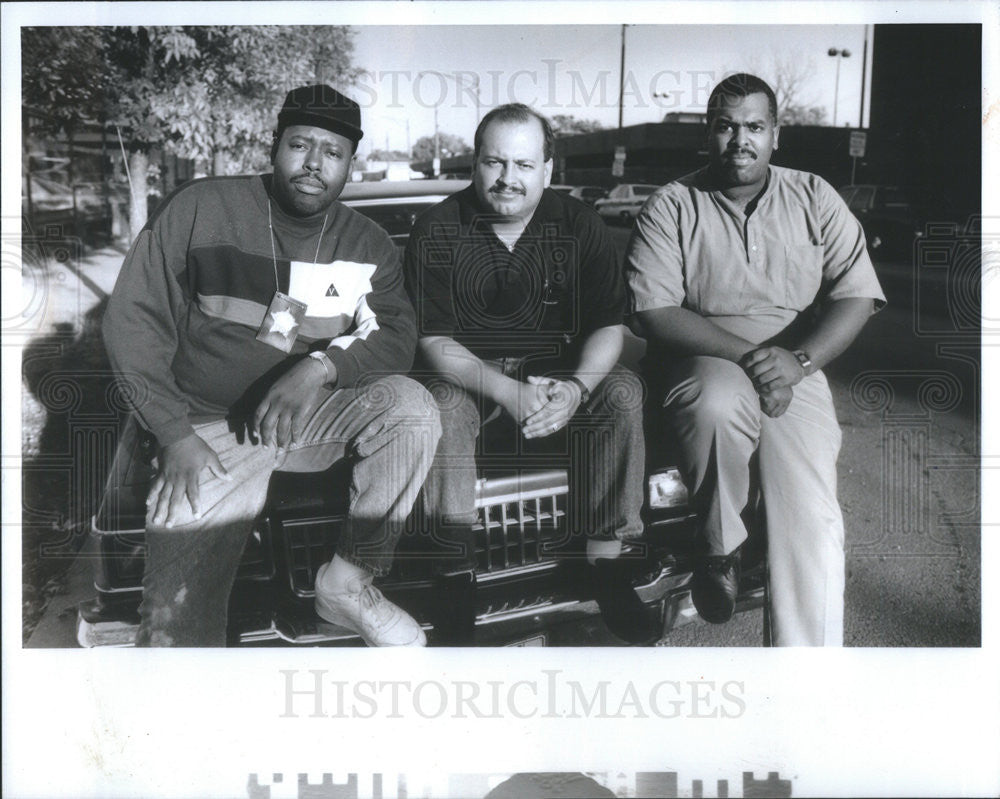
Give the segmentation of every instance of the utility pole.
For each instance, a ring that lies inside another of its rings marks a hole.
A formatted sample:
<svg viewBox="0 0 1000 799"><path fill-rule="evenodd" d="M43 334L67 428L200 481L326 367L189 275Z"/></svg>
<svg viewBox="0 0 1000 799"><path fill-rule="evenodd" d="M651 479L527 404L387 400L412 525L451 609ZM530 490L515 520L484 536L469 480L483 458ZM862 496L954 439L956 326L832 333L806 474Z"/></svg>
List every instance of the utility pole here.
<svg viewBox="0 0 1000 799"><path fill-rule="evenodd" d="M865 96L866 76L868 41L868 25L865 25L865 32L863 49L862 64L861 95L858 128L864 127L864 112Z"/></svg>
<svg viewBox="0 0 1000 799"><path fill-rule="evenodd" d="M440 142L438 124L438 106L435 104L434 111L434 148L433 171L434 176L437 177L440 173Z"/></svg>
<svg viewBox="0 0 1000 799"><path fill-rule="evenodd" d="M619 102L618 129L623 128L623 104L624 86L625 54L626 42L625 38L627 24L621 24L620 71Z"/></svg>

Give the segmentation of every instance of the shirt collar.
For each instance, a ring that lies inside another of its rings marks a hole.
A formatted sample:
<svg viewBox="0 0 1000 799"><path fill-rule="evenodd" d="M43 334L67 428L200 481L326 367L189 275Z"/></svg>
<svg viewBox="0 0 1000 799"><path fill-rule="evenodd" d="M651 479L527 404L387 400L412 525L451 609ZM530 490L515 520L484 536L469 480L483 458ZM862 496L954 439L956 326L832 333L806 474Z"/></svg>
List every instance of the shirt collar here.
<svg viewBox="0 0 1000 799"><path fill-rule="evenodd" d="M712 185L709 168L705 166L699 172L697 182L699 187L711 193L723 207L736 209L737 205L723 194L722 190L716 188ZM769 164L764 188L756 202L755 209L759 209L774 192L777 181L777 174L773 165Z"/></svg>

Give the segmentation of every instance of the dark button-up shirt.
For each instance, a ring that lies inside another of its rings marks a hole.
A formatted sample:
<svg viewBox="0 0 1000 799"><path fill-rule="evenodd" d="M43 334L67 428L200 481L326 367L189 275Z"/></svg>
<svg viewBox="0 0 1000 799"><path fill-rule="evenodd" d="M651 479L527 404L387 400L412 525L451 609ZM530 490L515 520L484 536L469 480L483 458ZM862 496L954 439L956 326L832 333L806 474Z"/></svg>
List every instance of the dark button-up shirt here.
<svg viewBox="0 0 1000 799"><path fill-rule="evenodd" d="M615 249L603 221L586 205L546 188L532 218L511 250L493 233L488 217L480 212L474 188L470 186L438 204L418 218L411 233L404 262L407 286L417 314L418 336L450 336L481 358L534 355L566 356L592 330L622 323L625 305L624 281Z"/></svg>

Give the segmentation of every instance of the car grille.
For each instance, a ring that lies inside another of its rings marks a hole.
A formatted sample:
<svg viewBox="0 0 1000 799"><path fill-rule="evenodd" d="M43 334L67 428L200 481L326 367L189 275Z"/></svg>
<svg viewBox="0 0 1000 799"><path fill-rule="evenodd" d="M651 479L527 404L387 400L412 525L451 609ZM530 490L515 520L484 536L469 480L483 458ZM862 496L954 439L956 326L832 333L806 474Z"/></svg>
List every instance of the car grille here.
<svg viewBox="0 0 1000 799"><path fill-rule="evenodd" d="M477 481L476 504L479 520L473 527L476 545L477 573L481 576L533 569L555 560L554 549L566 538L565 507L568 485L566 471L556 469ZM344 521L343 515L317 517L280 519L275 522L281 526L282 553L291 591L298 597L312 597L316 570L334 555L338 536ZM435 556L433 551L418 548L405 534L387 582L421 579L430 575Z"/></svg>
<svg viewBox="0 0 1000 799"><path fill-rule="evenodd" d="M477 547L477 571L486 574L536 565L553 559L552 551L566 536L565 509L568 486L566 471L550 470L488 480L480 480L477 486L477 508L480 518L474 529Z"/></svg>

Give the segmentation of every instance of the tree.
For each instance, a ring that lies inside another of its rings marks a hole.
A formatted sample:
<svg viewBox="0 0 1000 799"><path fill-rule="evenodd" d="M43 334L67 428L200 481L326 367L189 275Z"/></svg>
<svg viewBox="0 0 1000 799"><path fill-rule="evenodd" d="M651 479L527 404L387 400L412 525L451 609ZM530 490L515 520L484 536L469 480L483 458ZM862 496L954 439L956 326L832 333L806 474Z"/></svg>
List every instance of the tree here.
<svg viewBox="0 0 1000 799"><path fill-rule="evenodd" d="M800 104L785 105L779 112L779 125L827 125L827 112L825 107L817 106L806 107Z"/></svg>
<svg viewBox="0 0 1000 799"><path fill-rule="evenodd" d="M440 157L447 158L472 152L472 148L459 136L446 133L439 133L438 137L440 153ZM417 161L432 160L435 156L435 140L433 135L420 137L413 146L413 159Z"/></svg>
<svg viewBox="0 0 1000 799"><path fill-rule="evenodd" d="M381 148L377 148L372 150L368 156L368 160L373 161L407 161L410 157L405 151L393 149L387 150Z"/></svg>
<svg viewBox="0 0 1000 799"><path fill-rule="evenodd" d="M133 235L145 224L150 150L161 147L179 156L206 163L213 175L258 168L266 162L276 111L287 89L310 81L349 84L357 77L351 66L353 43L351 29L331 26L176 26L172 27L26 28L23 32L23 81L25 102L53 113L53 125L70 131L84 119L99 120L120 128L128 151L127 167L131 186L130 222Z"/></svg>
<svg viewBox="0 0 1000 799"><path fill-rule="evenodd" d="M774 91L777 103L779 124L794 125L819 125L826 124L826 108L813 98L803 98L804 88L812 78L816 71L816 60L811 56L806 56L800 49L793 49L781 54L772 54L769 65L765 67L751 60L748 64L748 71L758 75L767 81Z"/></svg>
<svg viewBox="0 0 1000 799"><path fill-rule="evenodd" d="M94 77L103 73L101 36L98 28L46 28L22 28L22 59L23 71L22 96L25 104L45 113L47 117L38 127L52 133L73 130L86 120L96 119L100 111L99 95L95 92Z"/></svg>
<svg viewBox="0 0 1000 799"><path fill-rule="evenodd" d="M177 154L211 164L212 175L257 170L266 163L276 111L289 88L311 82L351 84L359 72L352 69L353 35L349 29L329 26L270 27L250 26L217 26L190 29L199 52L186 81L159 97L155 111L172 132L168 148Z"/></svg>
<svg viewBox="0 0 1000 799"><path fill-rule="evenodd" d="M577 119L573 115L557 114L550 119L556 138L570 136L582 133L588 133L604 129L603 125L599 122L595 120L583 119Z"/></svg>

